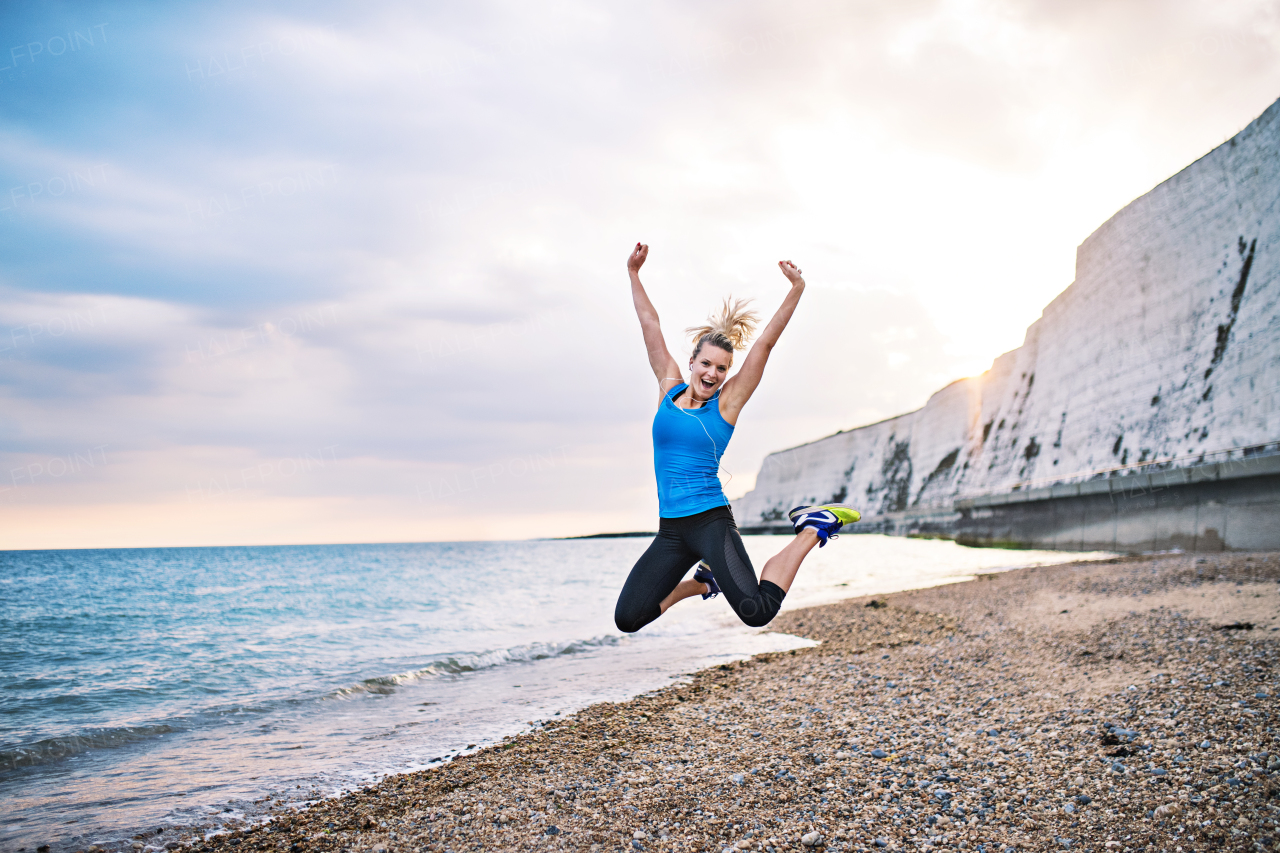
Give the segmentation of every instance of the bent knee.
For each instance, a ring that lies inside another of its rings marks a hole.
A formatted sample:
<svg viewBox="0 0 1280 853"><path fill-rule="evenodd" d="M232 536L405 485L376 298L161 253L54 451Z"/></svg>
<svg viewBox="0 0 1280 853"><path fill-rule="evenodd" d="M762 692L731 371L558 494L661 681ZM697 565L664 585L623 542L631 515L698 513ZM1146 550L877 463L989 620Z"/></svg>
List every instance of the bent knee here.
<svg viewBox="0 0 1280 853"><path fill-rule="evenodd" d="M645 618L639 614L616 610L615 613L615 624L618 629L625 633L634 633L638 631L651 620Z"/></svg>
<svg viewBox="0 0 1280 853"><path fill-rule="evenodd" d="M751 616L739 613L739 617L746 626L757 628L767 626L777 613L772 613L766 614L762 613Z"/></svg>
<svg viewBox="0 0 1280 853"><path fill-rule="evenodd" d="M765 607L751 598L742 602L737 609L737 614L742 622L749 627L763 627L769 624L778 612L778 608Z"/></svg>

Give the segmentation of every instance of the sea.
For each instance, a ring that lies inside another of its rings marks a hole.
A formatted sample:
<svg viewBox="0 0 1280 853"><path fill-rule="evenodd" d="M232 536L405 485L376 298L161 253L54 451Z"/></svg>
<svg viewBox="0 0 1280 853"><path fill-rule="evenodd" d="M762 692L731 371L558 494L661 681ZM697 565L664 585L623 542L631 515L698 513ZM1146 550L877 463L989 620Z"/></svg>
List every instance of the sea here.
<svg viewBox="0 0 1280 853"><path fill-rule="evenodd" d="M265 818L264 800L300 806L372 783L385 775L431 767L595 703L622 700L670 684L702 668L767 652L813 645L809 639L741 626L722 598L686 600L636 635L622 635L611 620L617 593L648 538L529 541L0 552L0 851L69 851L128 842L142 830L151 840L214 833ZM973 549L942 541L847 534L807 558L784 608L966 580L979 573L1107 555ZM744 541L757 570L788 541L784 537L748 536Z"/></svg>

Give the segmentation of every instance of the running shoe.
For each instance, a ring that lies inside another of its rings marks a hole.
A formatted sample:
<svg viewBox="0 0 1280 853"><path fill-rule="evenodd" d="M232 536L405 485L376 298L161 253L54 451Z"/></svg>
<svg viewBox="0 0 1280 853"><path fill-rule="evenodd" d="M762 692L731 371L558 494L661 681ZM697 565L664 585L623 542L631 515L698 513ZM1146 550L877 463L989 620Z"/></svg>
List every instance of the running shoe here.
<svg viewBox="0 0 1280 853"><path fill-rule="evenodd" d="M824 547L828 540L836 538L843 525L857 522L860 518L860 513L851 507L840 504L831 504L827 505L802 505L791 510L788 515L793 524L794 531L798 533L806 527L813 527L820 540L819 548Z"/></svg>
<svg viewBox="0 0 1280 853"><path fill-rule="evenodd" d="M693 580L706 584L709 588L709 592L702 594L702 598L705 600L722 593L716 582L710 566L705 561L701 561L693 576Z"/></svg>

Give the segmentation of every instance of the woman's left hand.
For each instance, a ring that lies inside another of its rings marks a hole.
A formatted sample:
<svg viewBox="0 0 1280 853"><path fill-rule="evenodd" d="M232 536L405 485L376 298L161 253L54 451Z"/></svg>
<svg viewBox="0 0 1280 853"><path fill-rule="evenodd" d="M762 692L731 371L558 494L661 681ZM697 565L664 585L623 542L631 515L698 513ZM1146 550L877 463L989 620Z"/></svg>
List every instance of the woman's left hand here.
<svg viewBox="0 0 1280 853"><path fill-rule="evenodd" d="M791 260L779 261L779 266L783 273L793 286L805 284L801 275L801 271Z"/></svg>

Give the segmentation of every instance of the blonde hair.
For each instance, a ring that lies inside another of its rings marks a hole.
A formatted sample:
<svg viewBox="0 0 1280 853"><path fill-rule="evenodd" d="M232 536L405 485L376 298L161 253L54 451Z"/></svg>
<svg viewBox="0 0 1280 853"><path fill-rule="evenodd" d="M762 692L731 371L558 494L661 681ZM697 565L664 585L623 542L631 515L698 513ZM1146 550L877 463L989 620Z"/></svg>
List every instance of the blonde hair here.
<svg viewBox="0 0 1280 853"><path fill-rule="evenodd" d="M693 358L696 358L703 344L710 344L721 348L729 352L731 356L735 350L744 349L755 331L759 317L754 311L746 310L751 300L726 297L718 316L714 313L708 316L706 325L686 328L686 333L690 335L694 343Z"/></svg>

